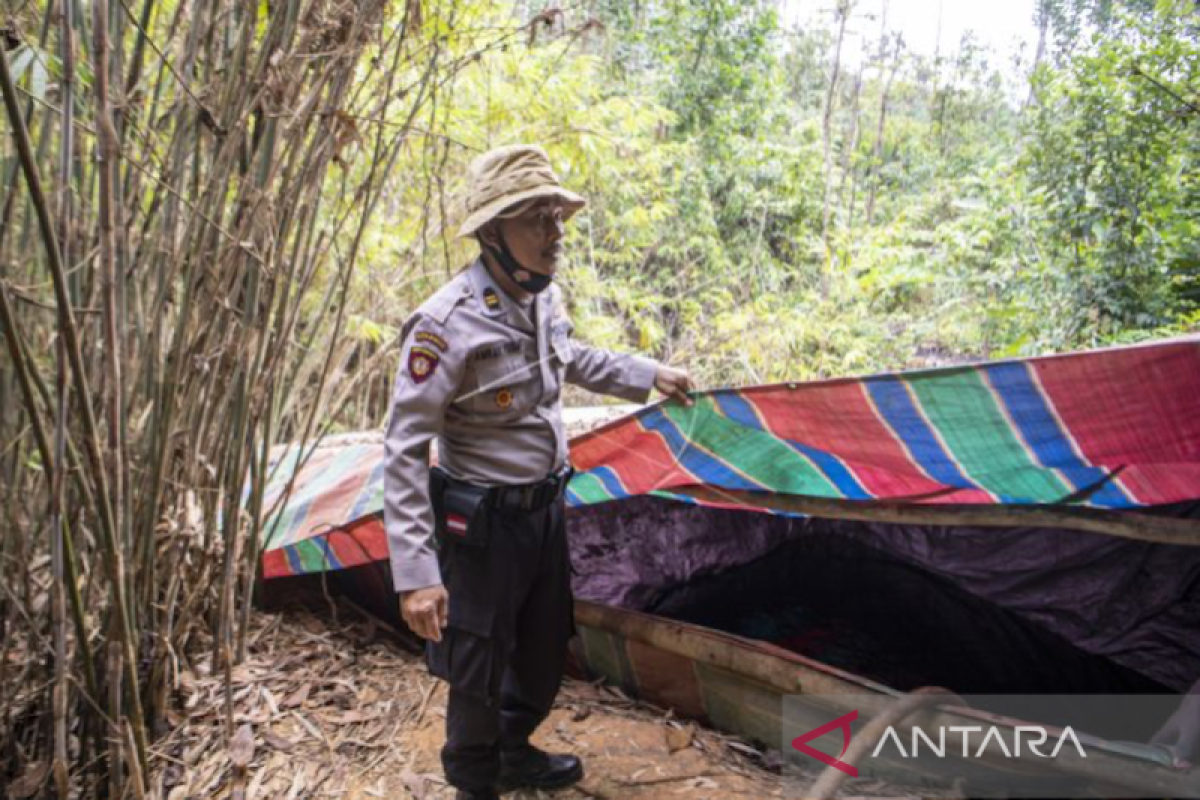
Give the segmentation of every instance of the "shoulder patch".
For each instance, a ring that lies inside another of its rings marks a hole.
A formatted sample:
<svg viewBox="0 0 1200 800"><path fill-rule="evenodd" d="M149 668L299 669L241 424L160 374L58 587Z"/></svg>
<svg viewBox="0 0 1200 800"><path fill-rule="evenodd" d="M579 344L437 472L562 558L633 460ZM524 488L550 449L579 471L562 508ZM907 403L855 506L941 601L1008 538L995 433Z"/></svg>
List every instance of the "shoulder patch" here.
<svg viewBox="0 0 1200 800"><path fill-rule="evenodd" d="M426 381L434 374L440 362L440 357L433 349L415 344L410 350L408 362L408 371L414 383L420 384Z"/></svg>
<svg viewBox="0 0 1200 800"><path fill-rule="evenodd" d="M484 289L483 296L485 305L490 311L499 308L501 302L498 294L495 289L489 286Z"/></svg>

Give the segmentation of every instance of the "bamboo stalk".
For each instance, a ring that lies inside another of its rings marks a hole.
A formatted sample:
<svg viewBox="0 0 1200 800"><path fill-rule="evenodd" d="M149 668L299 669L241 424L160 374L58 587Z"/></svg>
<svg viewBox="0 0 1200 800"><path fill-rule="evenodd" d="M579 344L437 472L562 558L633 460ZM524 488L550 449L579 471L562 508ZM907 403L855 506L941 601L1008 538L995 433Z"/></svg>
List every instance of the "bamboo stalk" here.
<svg viewBox="0 0 1200 800"><path fill-rule="evenodd" d="M97 486L96 498L101 529L104 536L104 553L120 621L121 644L126 650L125 664L130 688L131 720L141 751L139 761L144 764L145 743L136 670L135 640L128 614L128 605L125 595L124 565L113 520L107 479L104 473L104 460L99 446L98 427L91 408L91 393L81 354L77 327L69 298L57 239L29 142L28 134L18 108L16 95L6 54L0 52L0 84L26 182L36 210L49 263L59 314L59 325L66 349L85 430L84 442L93 479Z"/></svg>
<svg viewBox="0 0 1200 800"><path fill-rule="evenodd" d="M4 563L31 563L49 547L58 602L30 611L42 584L26 570L0 593L4 619L18 620L53 659L30 661L13 671L3 658L3 698L20 697L47 666L68 693L36 702L42 725L20 744L31 756L55 763L61 793L65 741L74 794L150 790L139 754L167 708L173 658L187 659L206 632L215 633L225 676L245 649L259 555L258 536L272 440L329 428L324 388L345 374L344 328L363 231L414 121L463 62L443 62L439 43L422 50L403 46L408 27L375 38L383 0L343 4L320 0L285 0L269 7L231 3L92 2L49 3L43 24L56 34L64 65L61 108L43 104L13 136L17 154L11 175L23 177L26 199L8 198L12 222L0 248L45 242L57 321L46 324L7 301L7 284L0 284L0 318L16 368L0 388L29 413L0 419L14 468L36 450L56 488L44 497L53 506L50 539L25 539L17 505L6 506L15 535L4 538ZM364 177L345 167L343 108L356 103L347 119L386 117L402 95L392 89L411 75L406 116L361 154L377 161ZM62 402L55 443L48 429L55 403L37 367L55 336L61 349ZM367 48L379 50L370 80L362 81L357 58ZM316 29L306 20L344 14L345 25ZM311 305L323 295L331 314L313 315ZM345 194L328 191L337 165ZM90 84L76 79L81 62L93 69ZM0 733L0 749L16 742L6 726ZM5 91L5 116L15 119L11 92ZM248 481L251 501L243 513L240 495ZM57 189L52 208L42 193L47 185ZM7 430L28 417L28 433ZM336 245L349 240L350 261ZM43 166L56 146L56 166ZM21 299L41 301L31 289Z"/></svg>
<svg viewBox="0 0 1200 800"><path fill-rule="evenodd" d="M118 139L111 116L109 96L109 57L108 22L109 12L107 0L93 0L93 65L96 108L95 115L97 133L97 171L99 190L98 228L100 243L106 370L109 388L106 406L108 417L108 440L107 465L111 479L113 523L119 548L127 555L130 545L125 524L125 483L126 461L124 453L123 418L124 397L122 364L123 338L118 327L119 289L115 225L115 192ZM124 590L131 596L130 586Z"/></svg>
<svg viewBox="0 0 1200 800"><path fill-rule="evenodd" d="M63 527L61 518L65 485L64 474L69 387L67 379L66 356L61 337L58 343L56 385L58 402L55 429L55 451L53 460L47 462L46 467L52 477L49 516L52 584L50 590L54 648L54 677L52 706L54 737L52 769L59 798L66 800L70 794L70 782L68 774L67 733L67 666L68 658L64 596L65 592Z"/></svg>
<svg viewBox="0 0 1200 800"><path fill-rule="evenodd" d="M109 749L109 797L124 797L124 779L126 762L123 754L125 750L125 740L121 717L110 712L107 719L107 738ZM119 632L110 630L109 643L107 649L107 673L108 705L110 709L120 709L122 702L122 649L119 643Z"/></svg>

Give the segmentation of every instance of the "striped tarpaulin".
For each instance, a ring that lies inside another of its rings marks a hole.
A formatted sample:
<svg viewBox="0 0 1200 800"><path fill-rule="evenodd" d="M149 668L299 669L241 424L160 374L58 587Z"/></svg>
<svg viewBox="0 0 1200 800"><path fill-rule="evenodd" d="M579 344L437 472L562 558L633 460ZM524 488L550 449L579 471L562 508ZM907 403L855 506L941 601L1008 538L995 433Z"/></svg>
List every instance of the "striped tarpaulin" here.
<svg viewBox="0 0 1200 800"><path fill-rule="evenodd" d="M763 510L772 512L772 496L793 495L868 503L1057 505L1126 510L1200 498L1200 336L1159 343L1039 358L862 378L717 390L700 394L691 408L672 403L653 405L573 440L570 454L578 472L567 491L570 504L577 506L646 494L696 501L678 492L698 487L755 492ZM263 567L268 577L352 566L387 556L382 529L382 444L322 448L301 468L290 500L268 525ZM269 485L267 509L294 470L294 455Z"/></svg>
<svg viewBox="0 0 1200 800"><path fill-rule="evenodd" d="M381 442L357 442L305 448L287 448L272 464L273 475L265 492L263 506L267 514L261 533L264 573L268 577L304 574L355 566L386 558L387 548L378 519L383 507L383 450Z"/></svg>

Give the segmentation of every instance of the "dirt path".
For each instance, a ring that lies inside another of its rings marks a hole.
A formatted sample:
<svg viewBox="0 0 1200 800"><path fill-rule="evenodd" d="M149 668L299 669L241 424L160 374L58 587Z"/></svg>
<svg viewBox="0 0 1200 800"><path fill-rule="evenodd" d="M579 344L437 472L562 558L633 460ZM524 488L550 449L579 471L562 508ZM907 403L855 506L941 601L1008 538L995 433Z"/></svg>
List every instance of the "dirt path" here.
<svg viewBox="0 0 1200 800"><path fill-rule="evenodd" d="M150 789L160 798L231 797L240 790L252 798L450 798L437 755L443 738L445 685L427 675L421 659L402 650L378 624L341 605L335 614L299 609L280 614L257 614L247 659L232 674L232 708L239 741L231 750L224 731L225 683L202 663L179 667L177 682L181 713L171 715L172 731L154 747L154 780ZM582 755L588 775L578 787L554 794L554 798L785 797L790 784L770 768L770 758L738 740L673 718L670 713L632 700L608 688L569 679L550 718L537 733L536 742L547 749ZM905 794L874 785L856 791L895 797ZM534 791L510 794L514 798L550 797ZM246 763L240 778L233 760Z"/></svg>

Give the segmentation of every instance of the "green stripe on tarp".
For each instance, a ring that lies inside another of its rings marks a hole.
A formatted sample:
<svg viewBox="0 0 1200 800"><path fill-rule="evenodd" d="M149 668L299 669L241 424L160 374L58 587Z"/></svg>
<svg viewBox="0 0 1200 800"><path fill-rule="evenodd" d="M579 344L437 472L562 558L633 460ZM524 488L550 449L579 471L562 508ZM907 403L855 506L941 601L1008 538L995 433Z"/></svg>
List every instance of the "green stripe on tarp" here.
<svg viewBox="0 0 1200 800"><path fill-rule="evenodd" d="M317 537L310 538L288 545L299 559L305 573L314 573L330 570L334 566L326 554L325 548L315 540L319 538L325 538L325 534L318 534Z"/></svg>
<svg viewBox="0 0 1200 800"><path fill-rule="evenodd" d="M592 504L606 502L614 499L613 495L606 489L601 481L590 473L581 473L574 476L570 481L569 488L585 504Z"/></svg>
<svg viewBox="0 0 1200 800"><path fill-rule="evenodd" d="M909 378L907 382L924 412L964 471L983 488L1004 499L1016 499L1028 502L1050 503L1058 501L1074 491L1055 474L1037 464L1016 434L978 370L971 369L950 374Z"/></svg>
<svg viewBox="0 0 1200 800"><path fill-rule="evenodd" d="M675 424L691 445L700 449L709 457L777 492L828 497L842 497L840 490L808 460L774 436L764 431L747 428L718 412L712 397L698 398L692 407L673 404L663 406L662 410Z"/></svg>

